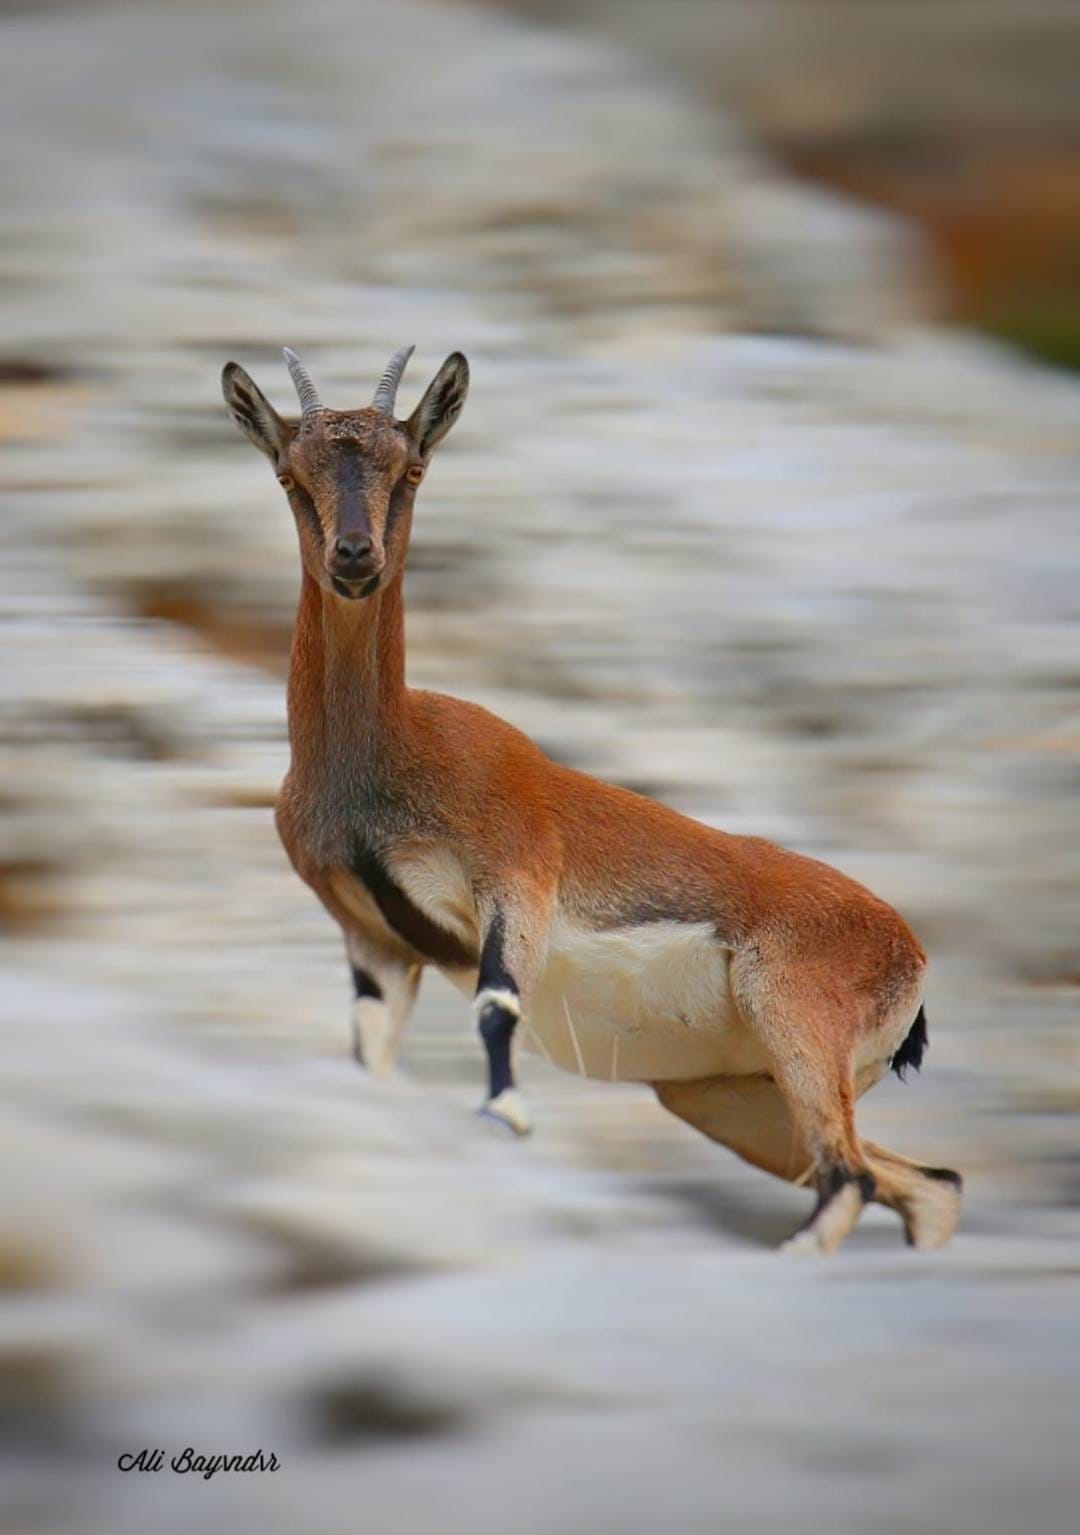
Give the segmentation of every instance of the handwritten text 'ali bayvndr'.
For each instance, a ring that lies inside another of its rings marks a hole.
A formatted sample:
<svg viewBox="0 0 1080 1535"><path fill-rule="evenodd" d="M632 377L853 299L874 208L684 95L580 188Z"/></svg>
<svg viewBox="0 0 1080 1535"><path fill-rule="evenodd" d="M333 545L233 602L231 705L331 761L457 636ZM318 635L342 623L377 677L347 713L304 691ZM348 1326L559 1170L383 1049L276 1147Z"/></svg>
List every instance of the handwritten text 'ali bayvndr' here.
<svg viewBox="0 0 1080 1535"><path fill-rule="evenodd" d="M265 1454L261 1449L249 1454L219 1454L209 1455L197 1453L192 1446L169 1458L168 1464L175 1473L195 1473L208 1480L219 1472L275 1472L281 1467L275 1453ZM166 1465L166 1452L159 1448L153 1449L145 1448L137 1452L125 1452L119 1456L117 1464L120 1471L159 1472Z"/></svg>

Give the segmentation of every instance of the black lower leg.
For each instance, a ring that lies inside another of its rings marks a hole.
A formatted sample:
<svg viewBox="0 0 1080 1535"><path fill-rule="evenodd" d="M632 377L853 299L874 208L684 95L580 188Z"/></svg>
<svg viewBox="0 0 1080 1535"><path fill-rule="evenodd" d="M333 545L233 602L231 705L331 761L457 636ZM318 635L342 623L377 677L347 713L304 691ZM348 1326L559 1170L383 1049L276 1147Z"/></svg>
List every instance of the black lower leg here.
<svg viewBox="0 0 1080 1535"><path fill-rule="evenodd" d="M512 1039L518 1015L499 1002L491 1000L484 1003L480 1013L479 1030L487 1052L489 1073L489 1098L495 1099L503 1091L514 1086L511 1055Z"/></svg>
<svg viewBox="0 0 1080 1535"><path fill-rule="evenodd" d="M507 968L504 959L504 930L501 915L496 915L486 936L481 956L477 987L478 1026L487 1054L489 1073L489 1098L493 1099L514 1085L512 1061L512 1044L514 1032L520 1013L517 984Z"/></svg>

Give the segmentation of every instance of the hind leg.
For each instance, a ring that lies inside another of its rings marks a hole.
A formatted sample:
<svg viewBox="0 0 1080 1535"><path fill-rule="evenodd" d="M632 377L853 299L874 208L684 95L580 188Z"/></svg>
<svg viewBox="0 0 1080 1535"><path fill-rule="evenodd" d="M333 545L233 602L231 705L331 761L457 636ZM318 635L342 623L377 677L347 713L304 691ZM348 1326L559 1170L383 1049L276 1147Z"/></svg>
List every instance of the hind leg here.
<svg viewBox="0 0 1080 1535"><path fill-rule="evenodd" d="M767 1076L717 1077L695 1080L654 1082L656 1094L665 1108L713 1140L724 1145L751 1164L785 1180L800 1184L810 1181L815 1161L789 1110L786 1101L774 1081Z"/></svg>
<svg viewBox="0 0 1080 1535"><path fill-rule="evenodd" d="M352 1013L353 1053L358 1063L376 1077L386 1077L392 1070L402 1036L417 994L422 967L381 951L362 934L354 931L346 933L346 946L355 994Z"/></svg>
<svg viewBox="0 0 1080 1535"><path fill-rule="evenodd" d="M817 1112L796 1111L788 1096L770 1076L718 1077L692 1081L657 1082L653 1085L662 1104L670 1111L755 1166L793 1183L813 1182L819 1197L812 1215L786 1246L832 1253L851 1230L866 1201L874 1195L873 1179L852 1134L847 1134L842 1106L823 1104Z"/></svg>
<svg viewBox="0 0 1080 1535"><path fill-rule="evenodd" d="M865 1203L896 1191L897 1170L883 1161L875 1168L857 1136L853 1111L857 1092L872 1084L885 1066L882 1059L856 1073L855 1057L865 1055L871 1042L880 1041L882 1056L891 1040L880 1031L880 985L849 985L842 968L820 956L801 955L798 960L759 948L734 957L730 971L731 989L745 1023L768 1053L772 1076L813 1163L813 1179L819 1195L818 1207L796 1241L797 1246L815 1245L832 1253L852 1228ZM920 979L921 967L910 975L908 989ZM884 1190L876 1186L879 1166L884 1175Z"/></svg>
<svg viewBox="0 0 1080 1535"><path fill-rule="evenodd" d="M901 1215L909 1245L923 1250L941 1247L954 1233L959 1219L963 1181L959 1173L949 1168L928 1166L884 1148L865 1139L861 1147L876 1181L875 1200ZM856 1079L856 1096L860 1097L886 1075L890 1061L886 1058L860 1069Z"/></svg>
<svg viewBox="0 0 1080 1535"><path fill-rule="evenodd" d="M815 1173L816 1159L779 1086L770 1078L762 1076L654 1083L660 1102L678 1117L757 1167L787 1181L799 1184L810 1182ZM961 1183L959 1175L947 1169L925 1167L865 1140L860 1150L873 1181L873 1199L900 1213L910 1245L926 1249L941 1246L954 1232L959 1215ZM850 1212L843 1203L828 1220L815 1226L823 1212L821 1187L818 1183L819 1203L807 1226L792 1240L799 1245L817 1245L832 1252ZM876 1069L860 1075L856 1091L861 1094L880 1078L881 1072ZM860 1203L847 1230L862 1208Z"/></svg>
<svg viewBox="0 0 1080 1535"><path fill-rule="evenodd" d="M941 1247L954 1234L959 1218L962 1193L961 1174L947 1168L925 1166L866 1141L861 1144L875 1180L877 1200L901 1214L909 1244L917 1248L930 1249Z"/></svg>

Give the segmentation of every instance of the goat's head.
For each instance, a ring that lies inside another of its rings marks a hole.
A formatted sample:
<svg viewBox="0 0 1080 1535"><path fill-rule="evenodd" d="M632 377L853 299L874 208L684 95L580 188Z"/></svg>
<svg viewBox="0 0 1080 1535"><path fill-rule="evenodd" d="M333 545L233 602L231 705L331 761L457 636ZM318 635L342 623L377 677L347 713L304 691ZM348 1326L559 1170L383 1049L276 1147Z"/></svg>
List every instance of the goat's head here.
<svg viewBox="0 0 1080 1535"><path fill-rule="evenodd" d="M468 390L469 372L465 356L456 352L447 358L408 420L398 420L394 413L397 386L413 349L410 345L393 354L369 406L351 412L324 408L309 374L289 348L283 352L299 396L302 413L297 421L282 419L241 366L230 361L223 370L222 389L231 414L247 438L268 457L288 497L297 524L304 568L323 588L343 599L369 598L400 569L407 551L415 490L423 478L432 453L459 415Z"/></svg>

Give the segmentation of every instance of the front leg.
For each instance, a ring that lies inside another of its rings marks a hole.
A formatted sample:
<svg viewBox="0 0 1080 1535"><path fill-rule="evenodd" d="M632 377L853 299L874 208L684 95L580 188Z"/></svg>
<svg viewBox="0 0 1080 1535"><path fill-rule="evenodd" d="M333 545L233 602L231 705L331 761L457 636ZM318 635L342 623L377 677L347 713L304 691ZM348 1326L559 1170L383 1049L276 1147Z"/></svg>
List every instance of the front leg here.
<svg viewBox="0 0 1080 1535"><path fill-rule="evenodd" d="M353 1053L358 1063L377 1077L385 1077L392 1069L403 1032L415 1001L423 966L381 952L361 935L350 932L345 939L355 994L352 1011Z"/></svg>
<svg viewBox="0 0 1080 1535"><path fill-rule="evenodd" d="M550 906L548 902L525 903L521 899L493 904L486 918L473 1014L488 1057L488 1097L480 1112L485 1117L506 1125L520 1136L528 1133L531 1127L528 1110L516 1084L513 1067L513 1044L516 1027L523 1014L526 1002L538 981L546 955Z"/></svg>

